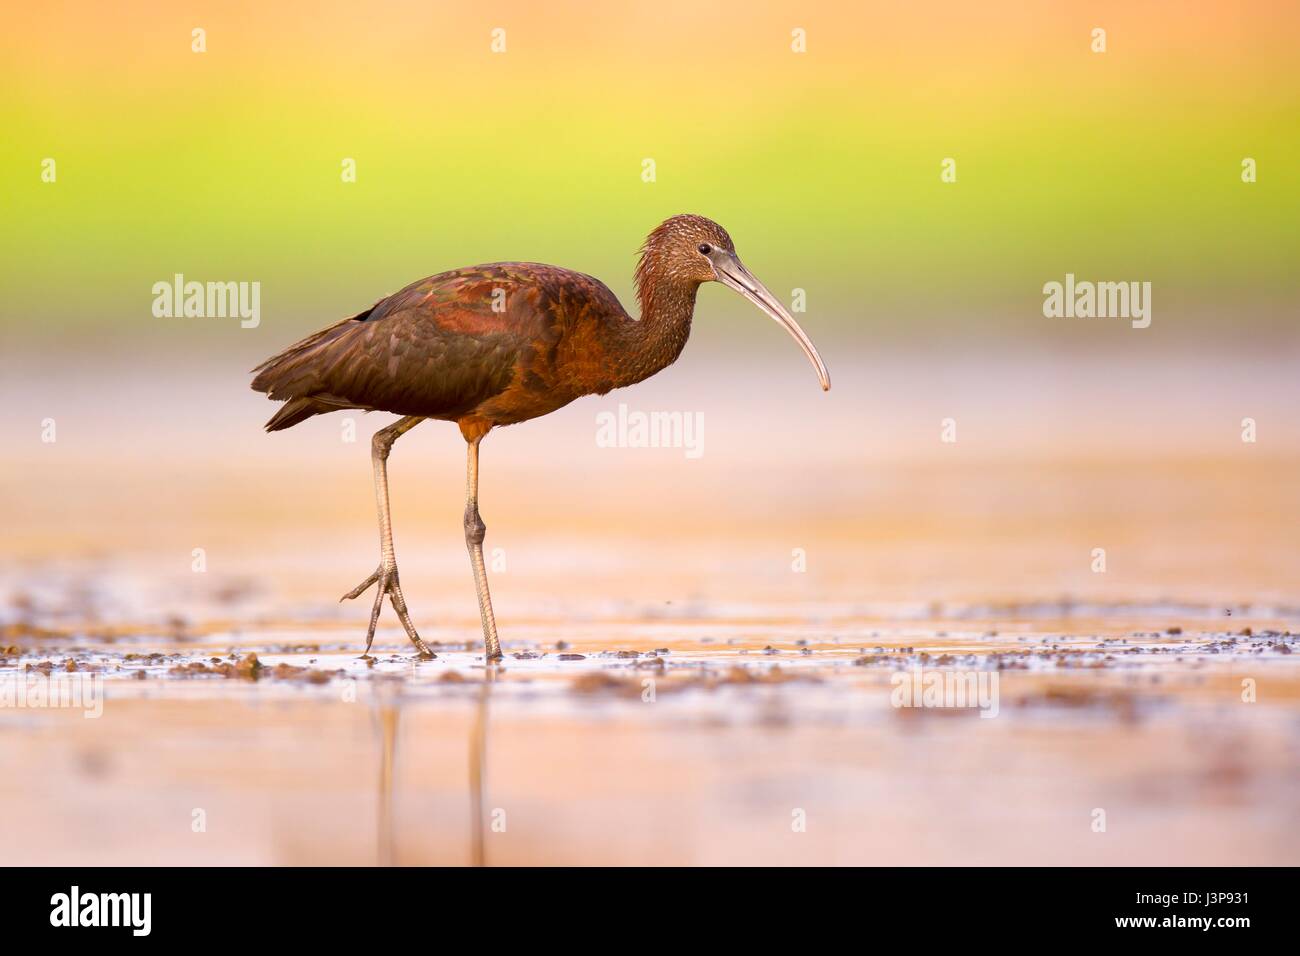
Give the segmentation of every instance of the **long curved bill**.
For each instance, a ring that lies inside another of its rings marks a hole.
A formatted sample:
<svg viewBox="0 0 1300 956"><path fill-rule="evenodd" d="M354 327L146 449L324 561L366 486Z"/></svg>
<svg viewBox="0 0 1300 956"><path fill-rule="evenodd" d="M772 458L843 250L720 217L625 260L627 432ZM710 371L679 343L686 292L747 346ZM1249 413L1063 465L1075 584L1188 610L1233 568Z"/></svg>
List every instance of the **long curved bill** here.
<svg viewBox="0 0 1300 956"><path fill-rule="evenodd" d="M830 378L825 365L811 340L786 309L746 267L732 254L717 250L711 260L719 281L751 301L783 327L796 341L815 368L823 391L830 390Z"/></svg>

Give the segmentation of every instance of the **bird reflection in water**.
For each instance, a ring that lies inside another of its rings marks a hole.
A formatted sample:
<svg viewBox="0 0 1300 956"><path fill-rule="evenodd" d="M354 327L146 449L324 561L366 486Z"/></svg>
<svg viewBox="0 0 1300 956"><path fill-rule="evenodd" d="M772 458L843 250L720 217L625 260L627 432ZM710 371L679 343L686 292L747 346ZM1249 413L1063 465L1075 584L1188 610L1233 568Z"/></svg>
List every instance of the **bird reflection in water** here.
<svg viewBox="0 0 1300 956"><path fill-rule="evenodd" d="M487 755L489 704L491 688L497 677L497 667L489 662L484 672L484 678L480 686L475 718L470 735L469 766L471 834L471 864L477 867L486 866L484 804L485 782L487 770Z"/></svg>
<svg viewBox="0 0 1300 956"><path fill-rule="evenodd" d="M377 864L386 867L397 865L393 806L394 774L403 685L399 678L384 677L376 680L374 696L381 747L377 809ZM469 739L468 787L469 791L470 857L472 866L486 866L484 797L486 784L489 707L492 686L497 678L497 666L489 662L480 683Z"/></svg>
<svg viewBox="0 0 1300 956"><path fill-rule="evenodd" d="M381 753L378 802L377 861L379 866L392 866L395 862L395 845L393 821L393 782L402 688L400 678L383 677L375 680L374 689L377 721L381 737Z"/></svg>

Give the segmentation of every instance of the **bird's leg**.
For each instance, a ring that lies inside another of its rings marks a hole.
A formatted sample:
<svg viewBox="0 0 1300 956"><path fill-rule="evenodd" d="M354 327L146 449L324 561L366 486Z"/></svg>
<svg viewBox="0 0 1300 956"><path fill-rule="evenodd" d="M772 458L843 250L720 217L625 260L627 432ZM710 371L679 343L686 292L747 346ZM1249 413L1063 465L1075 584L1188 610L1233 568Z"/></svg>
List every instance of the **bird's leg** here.
<svg viewBox="0 0 1300 956"><path fill-rule="evenodd" d="M464 519L466 542L474 574L485 644L486 660L492 662L499 661L502 657L488 585L482 547L486 530L478 509L478 452L481 435L468 441L467 484L467 501Z"/></svg>
<svg viewBox="0 0 1300 956"><path fill-rule="evenodd" d="M393 543L386 463L392 445L397 438L425 419L415 416L408 416L377 432L372 439L372 457L379 522L381 557L379 567L362 582L339 600L353 599L363 594L373 583L378 585L367 634L366 654L370 651L384 597L388 595L408 636L423 656L436 656L419 636L413 625L401 590Z"/></svg>

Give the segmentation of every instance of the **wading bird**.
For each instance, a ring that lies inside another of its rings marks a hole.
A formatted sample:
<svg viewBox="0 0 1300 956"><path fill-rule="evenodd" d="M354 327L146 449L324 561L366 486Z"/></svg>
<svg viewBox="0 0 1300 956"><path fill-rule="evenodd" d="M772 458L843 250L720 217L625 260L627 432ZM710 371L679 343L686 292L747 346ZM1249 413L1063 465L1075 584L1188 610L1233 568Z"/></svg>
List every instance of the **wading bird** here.
<svg viewBox="0 0 1300 956"><path fill-rule="evenodd" d="M503 262L463 268L428 277L295 344L254 369L252 388L286 404L265 425L268 432L288 428L316 415L346 409L391 412L404 417L373 435L372 458L379 524L379 567L340 600L353 599L376 585L365 651L371 648L384 596L388 596L407 634L422 655L435 656L413 627L400 584L392 537L386 464L393 441L426 419L455 421L468 444L465 538L475 580L487 660L500 660L501 654L483 557L484 526L478 507L479 444L489 430L542 416L588 394L603 394L648 378L677 360L688 338L698 286L717 280L752 301L793 336L815 368L823 390L830 389L828 372L812 343L787 310L741 263L726 230L700 215L679 215L666 220L647 237L635 275L641 319L633 319L603 282L575 271L537 263Z"/></svg>

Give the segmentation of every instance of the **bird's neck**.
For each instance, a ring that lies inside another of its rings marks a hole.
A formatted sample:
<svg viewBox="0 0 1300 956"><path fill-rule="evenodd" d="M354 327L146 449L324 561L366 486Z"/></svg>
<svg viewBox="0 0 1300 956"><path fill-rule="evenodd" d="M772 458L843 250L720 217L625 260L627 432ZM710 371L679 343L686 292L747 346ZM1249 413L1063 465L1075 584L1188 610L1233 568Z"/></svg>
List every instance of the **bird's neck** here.
<svg viewBox="0 0 1300 956"><path fill-rule="evenodd" d="M656 373L671 364L679 357L688 339L699 282L659 274L652 268L638 271L637 282L641 313L639 321L628 323L621 328L617 354L621 357L618 387L636 383Z"/></svg>

